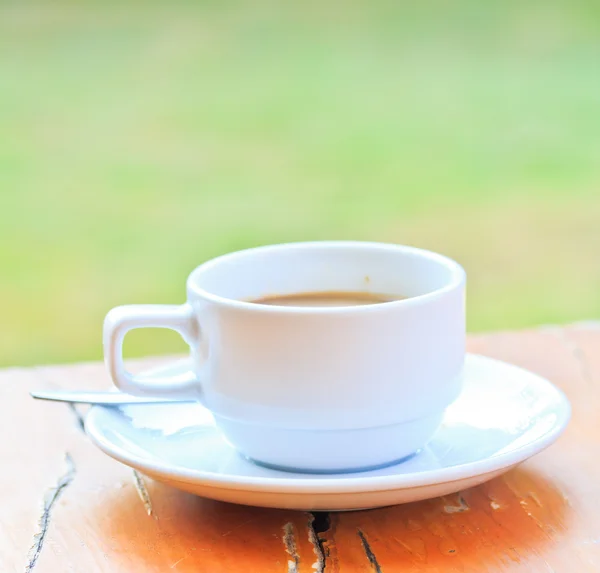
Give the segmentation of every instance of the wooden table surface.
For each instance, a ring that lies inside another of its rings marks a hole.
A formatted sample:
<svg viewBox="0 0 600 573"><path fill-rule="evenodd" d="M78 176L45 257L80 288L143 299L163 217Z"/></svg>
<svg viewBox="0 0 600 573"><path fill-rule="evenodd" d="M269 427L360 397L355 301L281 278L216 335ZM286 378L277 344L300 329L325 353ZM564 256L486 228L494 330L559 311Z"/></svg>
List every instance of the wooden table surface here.
<svg viewBox="0 0 600 573"><path fill-rule="evenodd" d="M37 402L28 397L28 389L54 387L99 389L108 386L108 377L101 363L0 370L0 409L2 434L0 444L0 572L5 573L34 571L38 573L239 572L477 572L513 571L582 573L600 571L600 323L585 323L567 327L547 327L529 331L472 336L469 341L470 350L525 367L550 379L568 395L573 405L573 418L565 434L553 446L502 477L456 495L401 506L328 515L237 506L191 496L151 481L104 455L92 445L83 432L81 413L65 405ZM138 368L157 364L157 359L135 362Z"/></svg>

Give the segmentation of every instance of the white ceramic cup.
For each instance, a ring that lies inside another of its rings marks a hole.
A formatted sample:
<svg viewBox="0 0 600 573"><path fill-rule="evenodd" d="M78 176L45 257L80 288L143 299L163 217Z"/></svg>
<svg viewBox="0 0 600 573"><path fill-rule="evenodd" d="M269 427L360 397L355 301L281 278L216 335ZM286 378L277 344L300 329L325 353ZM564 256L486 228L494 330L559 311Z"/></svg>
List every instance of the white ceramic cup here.
<svg viewBox="0 0 600 573"><path fill-rule="evenodd" d="M108 313L104 327L105 361L114 382L124 392L135 395L196 399L210 410L224 436L241 453L259 463L284 469L317 472L351 471L378 467L403 459L425 445L440 424L446 407L459 395L465 347L464 272L459 264L441 255L416 248L378 243L330 241L285 244L255 248L218 257L197 267L187 280L187 302L182 305L134 305L118 307ZM179 379L135 377L123 368L122 342L129 329L160 326L178 331L192 349L193 369ZM272 306L248 302L265 296L320 291L360 291L409 297L401 300L361 306L323 307Z"/></svg>

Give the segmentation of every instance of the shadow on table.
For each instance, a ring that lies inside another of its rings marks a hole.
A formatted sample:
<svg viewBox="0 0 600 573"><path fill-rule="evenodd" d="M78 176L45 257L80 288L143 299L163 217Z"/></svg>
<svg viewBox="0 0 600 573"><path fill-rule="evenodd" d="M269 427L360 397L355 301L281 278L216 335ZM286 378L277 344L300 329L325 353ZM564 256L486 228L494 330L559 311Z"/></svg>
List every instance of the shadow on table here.
<svg viewBox="0 0 600 573"><path fill-rule="evenodd" d="M561 535L568 501L544 476L519 468L487 483L460 493L425 501L373 510L330 514L330 528L321 535L327 563L332 569L371 566L386 571L418 566L423 571L486 570L541 558L544 546ZM297 571L314 571L315 549L309 530L310 515L302 512L248 507L199 498L146 479L153 513L149 517L135 487L126 488L103 501L104 517L99 523L101 541L120 566L138 567L146 571L234 571L238 570L284 571L296 560ZM292 538L285 539L285 530L292 533Z"/></svg>
<svg viewBox="0 0 600 573"><path fill-rule="evenodd" d="M289 559L310 563L309 572L315 560L314 547L309 538L309 525L312 515L301 512L243 506L198 497L172 488L146 478L141 478L146 486L147 498L144 502L133 483L102 498L102 517L98 523L100 542L110 563L110 571L114 573L124 571L164 572L169 571L186 572L209 571L213 573L243 571L287 571ZM151 506L151 515L146 514Z"/></svg>
<svg viewBox="0 0 600 573"><path fill-rule="evenodd" d="M545 547L561 537L569 509L568 501L559 489L543 475L520 467L498 478L459 493L424 501L373 510L331 515L331 528L325 535L333 571L348 565L358 546L362 546L364 557L385 571L392 570L455 571L477 571L500 570L521 563L533 566L539 562L542 570L548 570L543 556Z"/></svg>

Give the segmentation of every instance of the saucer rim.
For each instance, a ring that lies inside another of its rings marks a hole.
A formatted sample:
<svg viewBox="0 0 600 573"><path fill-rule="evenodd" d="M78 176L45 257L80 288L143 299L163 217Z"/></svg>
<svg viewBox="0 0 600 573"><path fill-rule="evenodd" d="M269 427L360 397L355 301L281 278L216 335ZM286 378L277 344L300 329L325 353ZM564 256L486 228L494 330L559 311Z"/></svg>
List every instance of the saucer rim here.
<svg viewBox="0 0 600 573"><path fill-rule="evenodd" d="M466 353L465 368L468 361L476 360L488 363L490 367L507 369L529 377L535 385L555 394L557 406L557 419L548 431L534 440L503 454L494 454L475 461L457 465L452 467L401 474L369 476L359 473L342 473L332 477L314 477L310 473L305 477L229 475L210 471L186 468L181 466L145 460L116 446L104 436L98 423L98 417L106 413L103 406L93 406L85 418L85 431L97 447L109 456L126 465L147 473L167 478L175 482L192 484L215 488L280 493L330 494L387 491L448 483L499 471L514 466L547 448L564 432L571 418L571 406L565 394L550 381L537 374L515 365L474 353ZM168 365L159 369L164 370Z"/></svg>

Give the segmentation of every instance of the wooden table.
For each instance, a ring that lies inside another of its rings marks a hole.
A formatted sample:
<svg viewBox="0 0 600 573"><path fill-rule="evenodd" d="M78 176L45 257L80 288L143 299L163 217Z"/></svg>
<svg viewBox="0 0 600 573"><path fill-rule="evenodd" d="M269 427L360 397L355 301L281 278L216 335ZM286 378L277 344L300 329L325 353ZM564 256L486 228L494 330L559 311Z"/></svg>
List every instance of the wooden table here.
<svg viewBox="0 0 600 573"><path fill-rule="evenodd" d="M233 572L440 572L528 571L578 573L600 569L600 322L565 327L546 327L531 331L471 336L469 350L517 364L547 377L566 392L573 404L573 419L564 436L555 445L504 476L457 495L384 509L326 515L238 506L194 497L153 482L104 455L91 444L82 430L81 413L65 405L36 402L28 397L28 389L44 387L106 388L109 380L102 364L7 369L0 372L0 406L2 435L0 445L0 572L5 573L34 571L38 573ZM155 359L135 362L138 368L157 364Z"/></svg>

